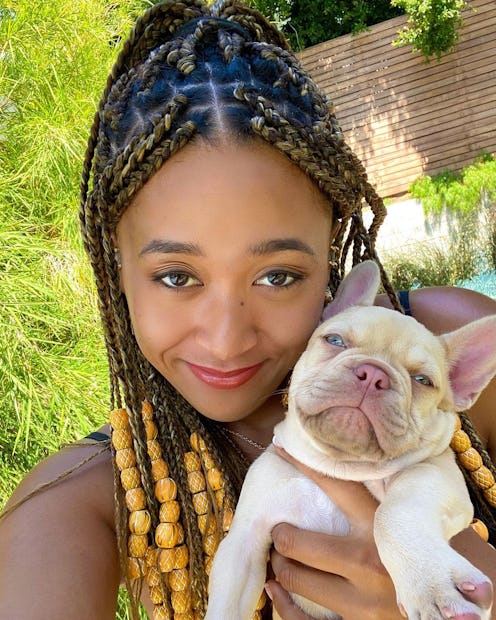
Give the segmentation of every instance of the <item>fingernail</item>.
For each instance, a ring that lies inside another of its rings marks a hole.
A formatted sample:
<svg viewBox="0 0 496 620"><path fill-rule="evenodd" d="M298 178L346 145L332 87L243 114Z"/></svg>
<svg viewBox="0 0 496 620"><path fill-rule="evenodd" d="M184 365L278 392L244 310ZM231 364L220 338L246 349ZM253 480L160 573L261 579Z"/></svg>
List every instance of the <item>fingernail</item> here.
<svg viewBox="0 0 496 620"><path fill-rule="evenodd" d="M462 590L466 591L467 592L471 592L476 590L476 585L470 582L463 582L461 585Z"/></svg>
<svg viewBox="0 0 496 620"><path fill-rule="evenodd" d="M282 447L276 435L274 435L272 439L272 443L277 447Z"/></svg>
<svg viewBox="0 0 496 620"><path fill-rule="evenodd" d="M267 595L272 602L273 598L270 588L270 586L266 583L264 587Z"/></svg>

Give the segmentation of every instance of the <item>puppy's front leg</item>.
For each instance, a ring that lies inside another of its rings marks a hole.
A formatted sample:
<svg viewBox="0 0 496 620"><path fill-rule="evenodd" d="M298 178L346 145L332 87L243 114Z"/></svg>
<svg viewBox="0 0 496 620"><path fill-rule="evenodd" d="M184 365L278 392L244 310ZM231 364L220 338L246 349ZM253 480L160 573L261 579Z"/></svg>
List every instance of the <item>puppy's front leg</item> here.
<svg viewBox="0 0 496 620"><path fill-rule="evenodd" d="M281 520L277 496L278 485L277 462L281 463L281 459L269 451L260 456L249 470L244 483L230 531L217 550L209 578L209 602L205 620L251 620L264 587L268 552L272 543L271 532L275 524Z"/></svg>
<svg viewBox="0 0 496 620"><path fill-rule="evenodd" d="M397 475L390 483L385 496L376 513L374 531L379 554L395 585L398 602L409 618L417 620L474 619L490 620L490 611L485 604L491 587L487 577L450 547L448 541L457 532L468 526L472 516L471 505L463 478L455 463L452 452L448 450L441 455L414 466ZM464 589L472 600L481 604L473 603L465 599L462 593Z"/></svg>

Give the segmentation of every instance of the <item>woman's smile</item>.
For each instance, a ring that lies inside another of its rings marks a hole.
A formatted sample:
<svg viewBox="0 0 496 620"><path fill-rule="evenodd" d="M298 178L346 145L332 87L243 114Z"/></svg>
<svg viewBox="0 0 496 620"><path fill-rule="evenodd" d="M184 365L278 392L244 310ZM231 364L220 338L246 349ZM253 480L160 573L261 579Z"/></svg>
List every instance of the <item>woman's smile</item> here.
<svg viewBox="0 0 496 620"><path fill-rule="evenodd" d="M263 362L250 366L244 368L240 368L228 371L223 371L198 365L188 362L188 366L196 377L208 385L214 388L224 390L228 390L237 388L251 380L259 371L263 367Z"/></svg>

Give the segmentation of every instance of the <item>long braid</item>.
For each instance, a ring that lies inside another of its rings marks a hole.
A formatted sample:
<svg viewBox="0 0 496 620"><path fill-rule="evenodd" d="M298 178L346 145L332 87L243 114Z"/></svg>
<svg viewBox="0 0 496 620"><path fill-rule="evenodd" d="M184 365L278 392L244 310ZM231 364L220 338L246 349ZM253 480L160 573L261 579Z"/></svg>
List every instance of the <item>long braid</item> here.
<svg viewBox="0 0 496 620"><path fill-rule="evenodd" d="M119 263L114 249L116 225L143 186L163 164L194 139L214 140L226 135L239 142L263 140L274 146L312 178L326 197L341 226L329 250L331 266L329 289L335 292L343 276L347 254L351 249L353 264L370 257L378 262L385 289L397 308L396 297L374 249L378 229L385 216L384 204L368 181L363 166L345 142L330 103L292 55L283 36L258 13L234 0L206 6L200 0L166 1L153 5L137 22L111 71L91 129L82 174L80 215L85 245L94 269L111 375L112 403L127 409L120 437L133 439L120 450L114 444L116 499L118 507L117 532L121 565L125 566L130 545L146 540L148 545L132 557L139 578L145 575L156 603L156 617L184 617L176 610L191 604L191 618L202 617L206 606L208 564L211 558L210 542L218 535L204 528L213 514L218 532L237 499L247 467L246 458L227 440L221 425L198 414L144 358L134 337L127 304L120 287ZM176 487L180 513L170 525L181 547L182 535L190 557L174 566L169 561L174 554L160 552L157 533L163 524L163 505L177 501L161 495L160 484L170 479ZM124 479L135 468L123 459L131 448L144 500L134 482L128 486L145 508L131 506L129 491L123 492ZM185 579L184 570L188 570L191 601L179 600L168 577L170 569ZM151 530L129 535L127 513L134 517L149 515ZM368 204L374 216L368 231L360 211ZM221 488L214 482L216 467L224 478ZM137 597L140 590L127 583ZM201 471L190 467L200 461Z"/></svg>

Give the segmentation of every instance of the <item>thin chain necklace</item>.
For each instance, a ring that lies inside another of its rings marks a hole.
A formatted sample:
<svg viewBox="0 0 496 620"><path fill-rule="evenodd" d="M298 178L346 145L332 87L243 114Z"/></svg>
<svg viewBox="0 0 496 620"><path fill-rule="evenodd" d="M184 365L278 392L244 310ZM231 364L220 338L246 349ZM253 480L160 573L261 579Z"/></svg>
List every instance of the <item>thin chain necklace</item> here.
<svg viewBox="0 0 496 620"><path fill-rule="evenodd" d="M232 435L237 437L242 440L246 443L254 447L260 451L263 451L268 447L256 442L255 441L240 433L231 429L224 427L224 430L228 433Z"/></svg>

